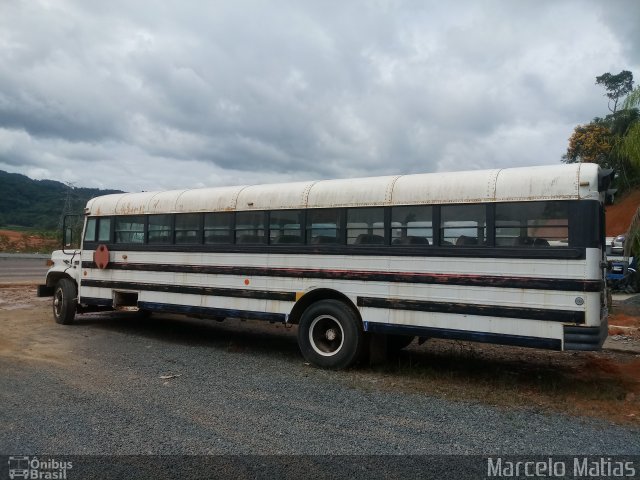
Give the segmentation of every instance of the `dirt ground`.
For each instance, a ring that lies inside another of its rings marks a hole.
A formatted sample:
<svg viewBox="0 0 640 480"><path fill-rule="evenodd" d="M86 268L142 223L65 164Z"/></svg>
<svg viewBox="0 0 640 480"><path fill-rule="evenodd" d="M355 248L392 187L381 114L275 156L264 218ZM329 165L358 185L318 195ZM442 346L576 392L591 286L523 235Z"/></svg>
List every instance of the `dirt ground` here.
<svg viewBox="0 0 640 480"><path fill-rule="evenodd" d="M627 341L633 342L639 347L638 350L640 353L640 296L637 295L625 301L619 302L614 302L613 308L609 317L609 337L615 340L620 340L620 337Z"/></svg>
<svg viewBox="0 0 640 480"><path fill-rule="evenodd" d="M628 193L624 196L618 199L615 204L606 208L606 236L615 236L626 232L629 226L631 219L640 205L640 189Z"/></svg>
<svg viewBox="0 0 640 480"><path fill-rule="evenodd" d="M421 347L415 342L397 357L380 366L355 368L346 373L346 381L359 388L419 392L444 398L508 407L531 408L601 418L624 424L640 425L640 353L605 350L598 352L558 352L462 342L431 340ZM34 285L0 286L0 323L3 333L0 337L0 355L22 362L53 362L60 368L65 368L65 352L75 349L65 330L53 323L49 298L36 298ZM236 328L261 336L267 332L291 335L291 330L279 328L260 322L244 322ZM611 319L624 327L638 324L638 318L622 314ZM88 325L82 335L100 335ZM243 354L251 354L250 349L238 345ZM91 314L108 316L112 313Z"/></svg>

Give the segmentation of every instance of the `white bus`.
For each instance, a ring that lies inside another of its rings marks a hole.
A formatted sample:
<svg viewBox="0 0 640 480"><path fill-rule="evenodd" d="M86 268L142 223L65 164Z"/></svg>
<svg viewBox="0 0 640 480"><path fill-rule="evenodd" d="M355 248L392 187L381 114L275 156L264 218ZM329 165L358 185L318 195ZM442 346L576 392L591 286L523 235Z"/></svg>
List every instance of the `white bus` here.
<svg viewBox="0 0 640 480"><path fill-rule="evenodd" d="M80 250L54 252L52 266L38 294L53 295L53 312L57 323L72 324L76 313L99 309L121 309L177 313L200 317L255 319L298 325L298 345L306 360L320 367L344 368L354 363L373 346L399 350L417 336L423 339L434 337L561 350L599 350L607 334L607 307L605 277L604 197L612 174L592 163L550 166L261 185L105 195L88 201Z"/></svg>

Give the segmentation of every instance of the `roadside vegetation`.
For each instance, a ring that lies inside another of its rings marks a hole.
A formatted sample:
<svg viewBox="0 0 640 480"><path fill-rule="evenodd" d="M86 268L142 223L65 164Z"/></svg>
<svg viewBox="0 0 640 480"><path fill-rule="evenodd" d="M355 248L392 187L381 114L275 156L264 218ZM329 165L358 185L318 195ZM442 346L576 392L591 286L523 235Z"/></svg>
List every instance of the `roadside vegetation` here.
<svg viewBox="0 0 640 480"><path fill-rule="evenodd" d="M45 231L22 228L7 230L0 230L0 252L5 253L38 253L49 254L54 250L59 248L61 243L58 232L54 231Z"/></svg>
<svg viewBox="0 0 640 480"><path fill-rule="evenodd" d="M624 70L617 74L605 73L597 77L595 83L605 89L604 95L608 101L608 113L602 117L595 117L588 123L576 126L570 138L568 148L561 160L566 163L595 163L604 168L613 168L616 172L615 186L620 194L640 184L640 100L640 88L634 89L633 73Z"/></svg>
<svg viewBox="0 0 640 480"><path fill-rule="evenodd" d="M596 77L595 83L602 86L605 90L604 96L608 99L608 113L603 117L595 117L591 122L576 126L569 140L567 151L561 160L566 163L596 163L603 168L613 168L616 172L616 179L614 185L620 195L638 188L640 184L640 87L634 88L633 72L624 70L617 74L605 73ZM640 250L640 204L636 204L634 210L623 229L619 229L614 234L626 233L625 256L636 256Z"/></svg>
<svg viewBox="0 0 640 480"><path fill-rule="evenodd" d="M0 198L0 253L50 253L61 246L61 227L64 216L70 214L82 214L86 202L92 197L113 193L123 193L116 190L103 190L91 188L77 188L72 185L50 180L34 180L22 175L0 171L0 190L3 194Z"/></svg>
<svg viewBox="0 0 640 480"><path fill-rule="evenodd" d="M50 232L59 230L61 225L63 216L67 214L81 214L88 200L96 196L123 192L116 190L102 190L94 188L78 188L70 184L65 184L51 180L33 180L23 175L5 172L0 170L0 191L4 193L0 197L0 229L18 230L25 229L32 231Z"/></svg>

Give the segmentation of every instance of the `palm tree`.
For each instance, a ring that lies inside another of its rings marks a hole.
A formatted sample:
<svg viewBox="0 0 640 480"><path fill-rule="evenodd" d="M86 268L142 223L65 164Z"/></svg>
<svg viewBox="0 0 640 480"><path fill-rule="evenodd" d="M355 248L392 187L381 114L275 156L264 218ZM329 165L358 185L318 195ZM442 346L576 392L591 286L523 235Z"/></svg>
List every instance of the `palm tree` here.
<svg viewBox="0 0 640 480"><path fill-rule="evenodd" d="M629 129L626 135L624 136L620 146L620 151L629 158L631 162L640 167L640 122L636 121ZM640 205L631 221L625 236L624 255L629 256L633 253L640 254ZM624 109L640 108L640 87L636 87L627 97L624 104Z"/></svg>
<svg viewBox="0 0 640 480"><path fill-rule="evenodd" d="M624 249L624 256L627 257L636 255L640 254L640 206L632 218L628 229L625 234Z"/></svg>
<svg viewBox="0 0 640 480"><path fill-rule="evenodd" d="M627 156L628 156L632 163L640 166L640 122L636 121L630 127L627 133L623 138L620 148L621 152ZM630 93L625 100L624 109L629 110L640 107L640 87L638 87Z"/></svg>

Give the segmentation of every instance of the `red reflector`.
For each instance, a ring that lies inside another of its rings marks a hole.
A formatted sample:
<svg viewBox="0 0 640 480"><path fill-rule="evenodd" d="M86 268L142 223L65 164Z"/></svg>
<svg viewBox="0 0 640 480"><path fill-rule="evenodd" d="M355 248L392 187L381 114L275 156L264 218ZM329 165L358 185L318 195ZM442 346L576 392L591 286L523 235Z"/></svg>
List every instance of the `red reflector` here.
<svg viewBox="0 0 640 480"><path fill-rule="evenodd" d="M46 266L50 267L54 265L54 262L50 259L49 258L46 262Z"/></svg>
<svg viewBox="0 0 640 480"><path fill-rule="evenodd" d="M96 266L100 269L104 269L108 266L109 262L109 253L108 249L106 245L101 244L97 248L93 255Z"/></svg>

